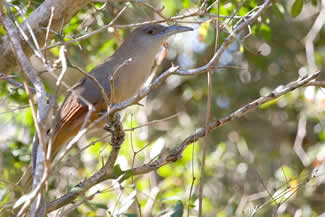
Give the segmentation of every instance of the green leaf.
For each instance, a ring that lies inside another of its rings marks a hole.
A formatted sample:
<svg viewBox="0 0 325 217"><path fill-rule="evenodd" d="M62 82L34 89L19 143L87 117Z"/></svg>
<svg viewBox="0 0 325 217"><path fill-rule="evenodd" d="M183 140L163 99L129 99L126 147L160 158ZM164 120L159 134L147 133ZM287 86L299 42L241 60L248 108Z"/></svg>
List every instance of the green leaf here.
<svg viewBox="0 0 325 217"><path fill-rule="evenodd" d="M189 0L183 0L183 2L182 3L184 8L189 8L191 4L191 1Z"/></svg>
<svg viewBox="0 0 325 217"><path fill-rule="evenodd" d="M317 6L318 2L317 0L312 0L312 4L313 6Z"/></svg>
<svg viewBox="0 0 325 217"><path fill-rule="evenodd" d="M291 15L292 17L296 17L301 13L303 6L303 0L295 0L294 4L292 6L291 11Z"/></svg>
<svg viewBox="0 0 325 217"><path fill-rule="evenodd" d="M283 182L285 182L292 179L296 176L295 171L290 167L286 165L284 165L280 167L275 173L275 177L279 180Z"/></svg>
<svg viewBox="0 0 325 217"><path fill-rule="evenodd" d="M129 170L125 172L125 179L129 178L129 177L133 176L133 171L131 170Z"/></svg>
<svg viewBox="0 0 325 217"><path fill-rule="evenodd" d="M241 7L238 12L239 17L240 16L244 16L249 12L249 8L245 7Z"/></svg>
<svg viewBox="0 0 325 217"><path fill-rule="evenodd" d="M177 8L177 4L176 1L170 0L164 0L163 3L163 4L165 7L163 11L163 13L167 16L174 16L176 12Z"/></svg>
<svg viewBox="0 0 325 217"><path fill-rule="evenodd" d="M168 164L158 169L158 174L163 177L169 177L172 173L173 175L173 169L171 165Z"/></svg>
<svg viewBox="0 0 325 217"><path fill-rule="evenodd" d="M322 132L319 132L318 136L321 141L325 141L325 131L320 131Z"/></svg>
<svg viewBox="0 0 325 217"><path fill-rule="evenodd" d="M278 102L279 99L277 98L275 99L274 99L260 105L259 108L261 109L265 109Z"/></svg>
<svg viewBox="0 0 325 217"><path fill-rule="evenodd" d="M183 215L184 206L182 202L183 201L178 201L176 205L173 210L173 211L171 215L171 217L182 217Z"/></svg>
<svg viewBox="0 0 325 217"><path fill-rule="evenodd" d="M282 19L284 19L285 9L282 4L277 3L273 4L272 9L272 10L276 16Z"/></svg>
<svg viewBox="0 0 325 217"><path fill-rule="evenodd" d="M115 166L114 165L113 172L114 176L117 177L123 174L123 172L118 164Z"/></svg>
<svg viewBox="0 0 325 217"><path fill-rule="evenodd" d="M261 28L260 26L261 30L260 28L261 32L261 34L264 39L269 41L270 39L271 41L272 36L271 32L271 28L266 24L262 23Z"/></svg>
<svg viewBox="0 0 325 217"><path fill-rule="evenodd" d="M3 188L3 186L0 187L3 189L0 189L0 205L2 205L6 203L6 201L7 203L10 195L10 194L7 188Z"/></svg>
<svg viewBox="0 0 325 217"><path fill-rule="evenodd" d="M206 44L210 44L214 42L215 38L215 30L214 25L209 21L205 21L207 22L202 23L198 30L199 34L199 40L205 43Z"/></svg>
<svg viewBox="0 0 325 217"><path fill-rule="evenodd" d="M97 208L106 209L108 209L108 206L106 204L100 203L92 203L90 204Z"/></svg>

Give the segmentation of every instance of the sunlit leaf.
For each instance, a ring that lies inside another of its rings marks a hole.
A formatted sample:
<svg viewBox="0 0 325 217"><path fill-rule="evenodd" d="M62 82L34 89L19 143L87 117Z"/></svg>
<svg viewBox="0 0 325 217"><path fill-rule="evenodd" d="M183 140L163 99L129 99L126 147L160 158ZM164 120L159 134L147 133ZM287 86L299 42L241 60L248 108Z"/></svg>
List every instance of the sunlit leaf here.
<svg viewBox="0 0 325 217"><path fill-rule="evenodd" d="M243 6L243 7L240 8L238 12L238 15L241 16L245 16L249 11L249 9L248 8Z"/></svg>
<svg viewBox="0 0 325 217"><path fill-rule="evenodd" d="M285 9L282 4L281 4L277 2L278 3L276 3L272 5L272 9L275 15L280 18L283 19L284 19Z"/></svg>
<svg viewBox="0 0 325 217"><path fill-rule="evenodd" d="M270 26L264 23L262 23L261 26L261 31L262 37L266 40L270 40L272 37L271 30Z"/></svg>
<svg viewBox="0 0 325 217"><path fill-rule="evenodd" d="M166 165L158 169L158 174L163 177L167 177L173 173L172 170L172 169L171 165L167 164L169 165Z"/></svg>
<svg viewBox="0 0 325 217"><path fill-rule="evenodd" d="M292 17L296 17L301 13L303 6L304 3L303 0L295 0L294 4L292 5L290 13Z"/></svg>
<svg viewBox="0 0 325 217"><path fill-rule="evenodd" d="M198 30L199 34L198 37L199 37L198 39L206 44L210 44L214 42L215 40L215 27L210 20L206 22L202 23Z"/></svg>
<svg viewBox="0 0 325 217"><path fill-rule="evenodd" d="M114 166L113 171L114 176L117 177L123 174L123 172L118 164Z"/></svg>
<svg viewBox="0 0 325 217"><path fill-rule="evenodd" d="M191 4L191 0L183 0L182 3L184 8L189 8Z"/></svg>
<svg viewBox="0 0 325 217"><path fill-rule="evenodd" d="M10 194L7 188L2 188L4 187L0 185L0 205L2 205L6 203L8 201Z"/></svg>
<svg viewBox="0 0 325 217"><path fill-rule="evenodd" d="M150 187L150 183L148 179L143 179L145 178L138 180L136 183L137 189L140 191L142 191L149 188Z"/></svg>
<svg viewBox="0 0 325 217"><path fill-rule="evenodd" d="M265 109L271 106L272 106L272 105L277 103L279 99L277 98L272 100L271 100L268 102L264 103L258 107L261 109Z"/></svg>
<svg viewBox="0 0 325 217"><path fill-rule="evenodd" d="M286 182L293 178L294 176L295 178L295 173L293 169L285 165L283 166L282 166L276 171L275 176L281 181Z"/></svg>
<svg viewBox="0 0 325 217"><path fill-rule="evenodd" d="M176 9L177 9L176 2L177 1L171 0L165 0L163 1L164 3L165 9L163 11L164 14L168 16L172 16L175 15Z"/></svg>
<svg viewBox="0 0 325 217"><path fill-rule="evenodd" d="M100 153L101 148L103 147L103 142L101 141L99 141L91 145L88 149L91 153L97 155L99 153ZM89 142L89 144L93 141L93 142L97 139L93 139L93 140Z"/></svg>

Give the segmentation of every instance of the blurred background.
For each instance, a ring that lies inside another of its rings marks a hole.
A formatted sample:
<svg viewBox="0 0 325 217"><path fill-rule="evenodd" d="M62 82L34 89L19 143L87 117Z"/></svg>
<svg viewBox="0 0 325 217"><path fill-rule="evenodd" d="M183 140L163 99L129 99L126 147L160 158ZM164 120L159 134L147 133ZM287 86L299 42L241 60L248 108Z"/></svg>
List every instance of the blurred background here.
<svg viewBox="0 0 325 217"><path fill-rule="evenodd" d="M311 86L299 89L261 106L256 110L210 133L207 145L208 149L205 173L204 204L204 216L273 216L297 217L325 216L324 200L325 196L324 174L325 140L325 94L324 89ZM282 85L314 72L317 68L322 72L318 80L324 80L325 52L325 32L323 27L314 41L314 61L316 68L310 66L305 48L306 38L323 6L319 0L304 1L301 12L296 17L292 10L293 5L303 1L273 1L273 5L264 12L250 28L240 33L237 38L223 54L213 74L213 92L211 98L211 120L220 119L244 105ZM125 129L136 127L152 121L168 118L157 123L141 127L133 131L126 131L126 139L117 162L123 171L147 163L159 154L167 152L204 125L207 108L208 87L206 74L190 77L172 76L161 86L142 101L143 106L133 106L124 111L122 116ZM132 178L120 185L113 181L106 181L90 189L87 195L96 195L72 211L66 216L139 216L139 206L143 216L196 216L198 208L198 187L200 172L201 155L204 139L191 145L184 151L183 158L152 173ZM32 137L35 130L27 96L24 90L15 88L4 80L0 80L0 207L6 207L15 200L14 185L30 162ZM155 77L175 63L185 69L198 67L207 63L214 54L215 44L215 19L219 6L212 1L205 1L210 8L209 15L194 16L178 20L177 24L193 27L195 31L177 35L169 39L167 55L164 48L157 56L157 63L154 69ZM116 26L67 47L67 57L70 63L88 72L109 57L133 28L115 28L122 25L162 19L157 13L136 1L131 1L129 7L116 22ZM109 153L110 147L107 138L80 152L89 142L107 135L103 130L82 139L56 171L55 175L49 181L49 199L53 200L67 192L70 188L99 169ZM50 43L69 40L93 31L110 22L124 6L126 1L95 1L74 17ZM221 0L220 5L220 23L223 27L218 42L219 46L237 23L241 21L265 1L257 0L242 1L236 0ZM197 10L203 1L193 0L154 0L145 2L162 11L163 16L170 17L187 14ZM56 78L45 70L40 61L33 57L32 61L50 92L54 94ZM44 1L38 0L9 1L22 9L27 16ZM63 78L68 85L74 85L83 75L76 68L70 67ZM59 55L59 47L49 49L47 56L52 64ZM66 89L62 87L59 93L59 104L64 98ZM12 77L18 81L23 81L18 72L13 72ZM23 17L15 10L18 22L23 22ZM1 35L5 34L1 26Z"/></svg>

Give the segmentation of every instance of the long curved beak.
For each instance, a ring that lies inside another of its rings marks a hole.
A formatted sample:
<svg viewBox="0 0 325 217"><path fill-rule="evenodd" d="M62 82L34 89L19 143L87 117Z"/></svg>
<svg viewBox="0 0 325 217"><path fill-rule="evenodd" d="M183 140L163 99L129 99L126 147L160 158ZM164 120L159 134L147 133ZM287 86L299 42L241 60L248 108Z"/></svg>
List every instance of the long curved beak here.
<svg viewBox="0 0 325 217"><path fill-rule="evenodd" d="M167 26L163 33L164 33L164 35L168 36L182 32L191 31L193 31L193 28L188 27L184 26L171 25L173 26Z"/></svg>

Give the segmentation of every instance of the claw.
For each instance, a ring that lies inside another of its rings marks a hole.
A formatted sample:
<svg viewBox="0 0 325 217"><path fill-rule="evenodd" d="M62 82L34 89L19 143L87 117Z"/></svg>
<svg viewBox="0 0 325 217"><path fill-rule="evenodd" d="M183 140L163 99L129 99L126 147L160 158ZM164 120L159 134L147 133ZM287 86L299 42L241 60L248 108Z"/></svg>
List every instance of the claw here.
<svg viewBox="0 0 325 217"><path fill-rule="evenodd" d="M106 127L105 125L103 129L108 132L110 133L114 132L112 131L110 126L106 125Z"/></svg>
<svg viewBox="0 0 325 217"><path fill-rule="evenodd" d="M108 132L112 133L112 129L110 128L112 128L118 124L119 122L120 124L120 118L121 118L119 114L117 113L116 112L114 116L114 120L112 123L108 118L107 116L106 119L106 127L105 125L104 130L108 131Z"/></svg>
<svg viewBox="0 0 325 217"><path fill-rule="evenodd" d="M110 133L111 133L111 143L114 148L120 148L120 146L124 141L125 133L124 133L122 124L120 121L121 118L119 114L115 112L113 121L110 121L107 116L106 119L107 122L105 128L103 129Z"/></svg>

